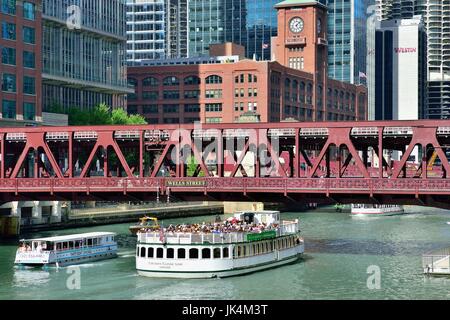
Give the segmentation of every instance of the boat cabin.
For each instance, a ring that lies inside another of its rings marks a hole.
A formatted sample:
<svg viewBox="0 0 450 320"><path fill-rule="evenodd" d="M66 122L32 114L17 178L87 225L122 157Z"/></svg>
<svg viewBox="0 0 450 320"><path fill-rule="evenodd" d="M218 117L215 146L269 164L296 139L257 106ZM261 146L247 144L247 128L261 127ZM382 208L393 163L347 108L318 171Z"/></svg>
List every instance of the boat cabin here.
<svg viewBox="0 0 450 320"><path fill-rule="evenodd" d="M263 210L261 211L239 211L234 214L234 218L238 219L238 220L246 222L248 224L261 224L263 223L267 225L280 224L280 211L275 211Z"/></svg>

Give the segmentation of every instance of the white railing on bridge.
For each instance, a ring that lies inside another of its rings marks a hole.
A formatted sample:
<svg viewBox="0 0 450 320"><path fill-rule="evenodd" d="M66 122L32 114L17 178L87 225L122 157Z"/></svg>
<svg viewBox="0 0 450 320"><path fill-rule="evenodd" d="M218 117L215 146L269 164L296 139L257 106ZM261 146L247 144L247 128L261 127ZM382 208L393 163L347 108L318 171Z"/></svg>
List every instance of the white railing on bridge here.
<svg viewBox="0 0 450 320"><path fill-rule="evenodd" d="M79 140L94 140L98 138L98 136L97 132L93 131L82 131L78 132L75 132L74 135L74 139Z"/></svg>
<svg viewBox="0 0 450 320"><path fill-rule="evenodd" d="M351 130L351 135L358 136L369 136L378 135L378 128L376 127L356 127Z"/></svg>
<svg viewBox="0 0 450 320"><path fill-rule="evenodd" d="M25 141L26 139L26 134L24 133L7 133L6 138L6 140L11 141Z"/></svg>
<svg viewBox="0 0 450 320"><path fill-rule="evenodd" d="M122 130L118 131L115 131L114 134L114 138L117 139L128 140L132 140L139 139L139 131L137 130Z"/></svg>
<svg viewBox="0 0 450 320"><path fill-rule="evenodd" d="M328 136L329 133L328 128L302 128L300 131L300 136Z"/></svg>
<svg viewBox="0 0 450 320"><path fill-rule="evenodd" d="M438 135L450 135L450 127L438 127L437 132Z"/></svg>
<svg viewBox="0 0 450 320"><path fill-rule="evenodd" d="M223 137L228 138L249 137L251 135L251 131L243 129L225 129L223 132Z"/></svg>
<svg viewBox="0 0 450 320"><path fill-rule="evenodd" d="M50 132L46 133L46 139L49 140L68 140L69 138L69 133L67 132Z"/></svg>
<svg viewBox="0 0 450 320"><path fill-rule="evenodd" d="M149 141L165 141L169 140L170 136L170 133L166 130L146 130L144 134L145 139Z"/></svg>
<svg viewBox="0 0 450 320"><path fill-rule="evenodd" d="M219 136L220 132L219 130L213 129L202 130L200 129L195 129L194 131L193 129L192 137L195 139L200 139L198 138L210 140Z"/></svg>
<svg viewBox="0 0 450 320"><path fill-rule="evenodd" d="M384 135L395 135L393 136L400 135L411 135L413 134L413 130L412 127L385 127L384 130Z"/></svg>
<svg viewBox="0 0 450 320"><path fill-rule="evenodd" d="M291 128L280 128L278 129L269 129L268 134L271 137L287 137L287 136L291 137L295 136L296 132L295 129Z"/></svg>

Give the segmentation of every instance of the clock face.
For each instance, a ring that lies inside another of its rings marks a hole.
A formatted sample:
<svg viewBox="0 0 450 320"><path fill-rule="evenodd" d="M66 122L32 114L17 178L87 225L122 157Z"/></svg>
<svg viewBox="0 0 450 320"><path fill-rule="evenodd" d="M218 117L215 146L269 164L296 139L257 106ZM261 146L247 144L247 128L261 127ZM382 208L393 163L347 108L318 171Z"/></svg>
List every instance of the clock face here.
<svg viewBox="0 0 450 320"><path fill-rule="evenodd" d="M321 26L322 28L321 23L321 19L318 19L317 22L317 33L320 34L321 32Z"/></svg>
<svg viewBox="0 0 450 320"><path fill-rule="evenodd" d="M295 33L298 33L302 31L304 26L304 22L303 21L300 17L295 17L291 19L289 25L291 31Z"/></svg>

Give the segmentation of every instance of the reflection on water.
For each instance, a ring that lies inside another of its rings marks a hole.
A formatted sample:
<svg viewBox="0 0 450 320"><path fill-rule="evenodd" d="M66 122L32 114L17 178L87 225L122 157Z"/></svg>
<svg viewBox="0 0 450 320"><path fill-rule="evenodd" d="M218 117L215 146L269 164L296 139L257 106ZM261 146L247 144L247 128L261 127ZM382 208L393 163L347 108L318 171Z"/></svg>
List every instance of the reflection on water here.
<svg viewBox="0 0 450 320"><path fill-rule="evenodd" d="M45 270L33 268L24 268L14 268L13 283L13 287L22 287L24 288L32 286L40 286L49 282L50 280L50 272Z"/></svg>

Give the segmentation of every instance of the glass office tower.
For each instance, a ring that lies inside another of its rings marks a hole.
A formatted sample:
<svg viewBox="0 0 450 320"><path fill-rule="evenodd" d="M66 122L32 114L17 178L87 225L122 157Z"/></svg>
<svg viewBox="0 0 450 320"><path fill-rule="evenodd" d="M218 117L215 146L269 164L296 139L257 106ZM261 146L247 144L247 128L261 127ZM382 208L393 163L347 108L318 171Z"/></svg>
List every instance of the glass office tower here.
<svg viewBox="0 0 450 320"><path fill-rule="evenodd" d="M328 71L329 77L338 80L358 84L366 84L366 34L367 6L374 1L366 0L327 0L328 12Z"/></svg>
<svg viewBox="0 0 450 320"><path fill-rule="evenodd" d="M273 6L281 0L189 0L189 56L194 57L196 56L207 55L210 44L229 42L233 42L242 45L246 48L246 56L251 59L255 55L257 60L269 60L271 51L270 47L271 37L277 35L277 12Z"/></svg>

